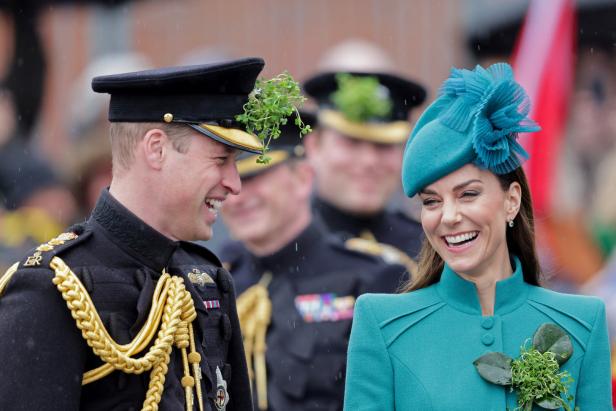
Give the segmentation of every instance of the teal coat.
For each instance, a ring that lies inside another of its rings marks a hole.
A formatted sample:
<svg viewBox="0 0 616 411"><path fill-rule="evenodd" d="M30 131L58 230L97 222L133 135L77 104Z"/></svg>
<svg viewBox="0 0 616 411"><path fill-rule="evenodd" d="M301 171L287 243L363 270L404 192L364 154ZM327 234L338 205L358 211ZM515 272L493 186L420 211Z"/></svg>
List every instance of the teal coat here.
<svg viewBox="0 0 616 411"><path fill-rule="evenodd" d="M356 304L348 355L344 410L349 411L454 411L458 410L501 411L516 408L517 395L507 388L489 383L480 377L472 362L489 351L503 352L516 359L519 355L521 346L543 322L556 323L566 330L572 339L574 349L573 356L560 368L570 372L575 381L570 385L570 393L575 396L574 403L583 411L611 411L611 388L610 357L604 305L598 298L557 293L525 283L518 259L513 276L497 283L494 316L483 316L474 284L463 279L445 265L440 282L429 287L409 293L396 295L367 294L359 298Z"/></svg>

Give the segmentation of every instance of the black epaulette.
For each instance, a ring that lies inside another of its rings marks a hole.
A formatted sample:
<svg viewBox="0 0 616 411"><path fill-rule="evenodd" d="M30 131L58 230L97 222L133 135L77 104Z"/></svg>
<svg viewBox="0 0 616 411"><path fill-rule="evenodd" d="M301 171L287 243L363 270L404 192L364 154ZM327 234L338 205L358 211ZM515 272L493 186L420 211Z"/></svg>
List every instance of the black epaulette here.
<svg viewBox="0 0 616 411"><path fill-rule="evenodd" d="M230 241L224 244L220 252L222 263L224 268L228 271L232 272L234 268L238 266L242 259L247 255L245 246L241 242L237 241Z"/></svg>
<svg viewBox="0 0 616 411"><path fill-rule="evenodd" d="M69 249L81 244L90 237L91 231L87 230L81 225L77 225L69 228L69 230L42 244L33 249L19 264L19 268L49 268L51 260L56 256L60 256Z"/></svg>

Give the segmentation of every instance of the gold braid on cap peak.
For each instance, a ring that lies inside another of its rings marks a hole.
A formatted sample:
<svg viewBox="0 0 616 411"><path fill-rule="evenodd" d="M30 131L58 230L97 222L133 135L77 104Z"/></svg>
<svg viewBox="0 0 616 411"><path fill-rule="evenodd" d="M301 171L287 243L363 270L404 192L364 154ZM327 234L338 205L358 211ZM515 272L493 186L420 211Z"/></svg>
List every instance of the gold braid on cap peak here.
<svg viewBox="0 0 616 411"><path fill-rule="evenodd" d="M260 410L266 410L268 407L267 396L267 375L265 358L266 346L266 333L271 320L272 309L272 305L267 287L271 280L272 274L266 271L258 283L252 286L242 293L237 299L237 307L238 315L243 336L244 345L250 380L255 382L257 392L258 406Z"/></svg>
<svg viewBox="0 0 616 411"><path fill-rule="evenodd" d="M50 265L55 273L53 282L61 293L83 337L94 352L106 364L83 374L82 386L104 377L115 370L131 374L139 374L150 370L150 381L142 411L156 411L162 395L171 352L174 345L181 350L183 362L184 376L180 382L185 389L187 411L193 410L193 387L195 387L200 411L204 411L200 380L200 372L199 365L201 358L195 347L192 323L197 316L192 297L185 287L183 278L170 275L164 271L158 282L153 296L152 307L145 324L132 342L123 346L115 342L105 328L85 287L64 261L56 256L51 260ZM156 335L156 339L148 351L140 358L131 357L145 349ZM189 363L193 365L192 376ZM190 354L186 352L190 346Z"/></svg>

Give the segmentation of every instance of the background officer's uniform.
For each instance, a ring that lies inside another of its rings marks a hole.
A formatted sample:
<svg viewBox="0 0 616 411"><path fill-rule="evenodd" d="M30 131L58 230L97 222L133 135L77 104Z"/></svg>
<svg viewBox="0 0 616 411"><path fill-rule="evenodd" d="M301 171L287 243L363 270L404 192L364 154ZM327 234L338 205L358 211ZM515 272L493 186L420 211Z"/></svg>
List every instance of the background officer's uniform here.
<svg viewBox="0 0 616 411"><path fill-rule="evenodd" d="M239 242L230 243L221 250L221 259L234 278L238 293L238 311L242 317L243 300L251 291L251 287L266 278L271 278L265 284L271 305L271 316L266 336L267 395L268 411L342 410L346 354L355 300L360 295L367 292L395 292L406 276L406 267L396 264L387 264L379 257L352 250L337 236L330 233L319 222L313 222L296 237L272 255L260 257L253 254ZM297 140L297 132L290 136L283 130L283 137L272 142L273 149L270 155L274 158L296 157L302 148L288 142ZM248 178L276 165L253 167L250 159L238 161L238 169L243 179ZM242 327L257 318L241 318ZM276 155L284 150L289 156ZM310 117L306 114L301 114L304 121ZM253 384L253 395L257 401L256 391ZM248 352L249 343L245 343Z"/></svg>
<svg viewBox="0 0 616 411"><path fill-rule="evenodd" d="M276 253L266 257L256 257L237 242L222 250L221 257L228 264L238 288L238 295L259 281L264 274L269 273L272 277L268 290L272 306L271 323L267 331L266 354L269 411L316 410L342 410L347 345L351 329L354 301L360 295L367 292L395 292L404 276L405 267L395 264L387 264L377 257L348 249L340 239L328 233L314 222L295 239Z"/></svg>
<svg viewBox="0 0 616 411"><path fill-rule="evenodd" d="M203 247L184 241L172 241L143 222L104 190L90 218L59 237L40 246L0 279L0 410L137 410L142 408L150 380L150 370L138 375L116 370L100 379L82 386L83 374L104 364L86 343L61 294L52 280L57 273L52 267L52 259L60 258L79 278L111 338L119 344L127 344L137 337L153 308L153 294L163 271L182 278L192 300L197 317L192 323L195 349L201 358L190 371L203 395L204 410L244 411L253 409L242 341L236 310L234 288L231 277L213 254ZM239 147L215 121L230 119L239 113L263 65L261 59L247 59L223 64L156 70L94 79L94 89L111 93L110 121L164 121L180 121L227 145ZM159 405L160 410L185 410L185 393L186 365L179 349L173 345ZM259 152L256 137L235 130L233 135L241 134L246 139L241 146L245 148L253 140L252 152ZM200 409L196 397L192 409ZM149 345L157 338L155 332Z"/></svg>

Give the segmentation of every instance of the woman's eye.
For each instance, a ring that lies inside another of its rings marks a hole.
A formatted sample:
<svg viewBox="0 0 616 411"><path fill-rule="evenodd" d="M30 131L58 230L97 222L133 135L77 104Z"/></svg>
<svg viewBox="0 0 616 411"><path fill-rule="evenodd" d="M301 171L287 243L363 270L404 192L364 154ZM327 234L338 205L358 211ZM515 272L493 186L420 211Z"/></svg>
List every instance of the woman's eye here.
<svg viewBox="0 0 616 411"><path fill-rule="evenodd" d="M479 192L475 191L465 191L464 193L463 191L462 197L472 198L473 197L477 197L479 194Z"/></svg>
<svg viewBox="0 0 616 411"><path fill-rule="evenodd" d="M437 203L437 201L436 199L428 198L422 200L422 204L425 206L428 206L433 205Z"/></svg>

